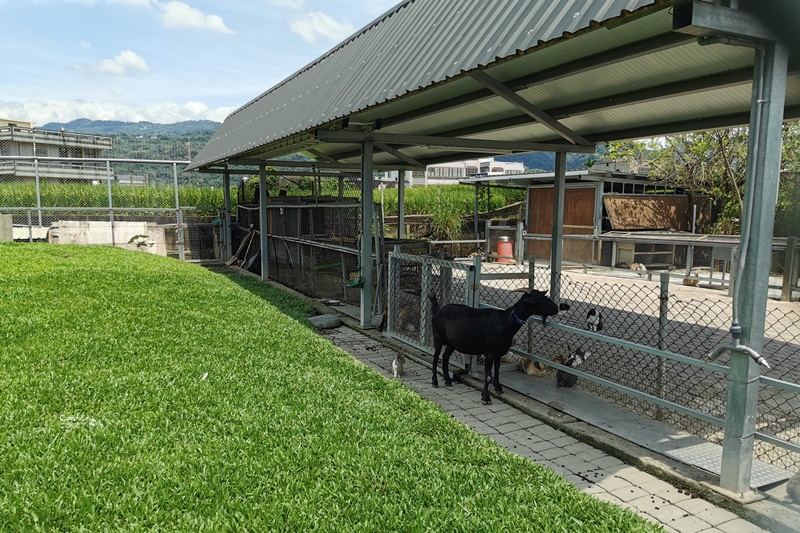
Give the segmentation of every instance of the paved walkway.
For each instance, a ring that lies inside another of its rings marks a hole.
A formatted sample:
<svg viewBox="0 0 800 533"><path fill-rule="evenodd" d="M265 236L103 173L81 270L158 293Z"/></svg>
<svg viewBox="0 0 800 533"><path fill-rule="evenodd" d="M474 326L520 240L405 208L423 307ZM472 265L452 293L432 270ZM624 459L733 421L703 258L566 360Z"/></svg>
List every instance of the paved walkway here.
<svg viewBox="0 0 800 533"><path fill-rule="evenodd" d="M582 491L595 497L630 509L647 519L662 525L665 531L683 533L743 533L768 531L730 511L697 497L688 490L682 490L644 471L629 465L609 454L556 429L518 408L497 399L489 406L480 405L480 392L463 384L446 387L433 388L430 383L430 368L407 358L401 381L421 396L437 404L445 411L480 433L486 435L510 451L552 469ZM322 334L362 363L391 378L391 363L397 352L394 348L362 332L343 325L337 329L322 330ZM788 527L771 531L795 531Z"/></svg>

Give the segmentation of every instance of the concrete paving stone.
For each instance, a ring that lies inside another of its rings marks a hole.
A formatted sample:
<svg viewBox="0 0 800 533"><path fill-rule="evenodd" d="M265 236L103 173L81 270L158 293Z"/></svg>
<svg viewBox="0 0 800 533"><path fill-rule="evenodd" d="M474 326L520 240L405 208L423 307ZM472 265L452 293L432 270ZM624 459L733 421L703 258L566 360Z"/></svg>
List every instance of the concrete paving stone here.
<svg viewBox="0 0 800 533"><path fill-rule="evenodd" d="M727 522L736 521L739 517L735 514L727 510L709 504L709 508L701 513L689 513L691 514L695 514L702 517L703 520L709 523L712 527L717 527ZM678 503L677 506L682 507ZM685 504L687 502L680 502Z"/></svg>
<svg viewBox="0 0 800 533"><path fill-rule="evenodd" d="M571 445L576 444L578 441L572 437L567 435L564 435L553 440L552 442L557 446L564 448ZM568 451L567 453L572 453Z"/></svg>
<svg viewBox="0 0 800 533"><path fill-rule="evenodd" d="M566 468L574 473L583 475L585 473L594 471L595 469L594 465L585 461L578 459L573 456L569 456L565 458L561 458L558 462L562 464Z"/></svg>
<svg viewBox="0 0 800 533"><path fill-rule="evenodd" d="M627 466L626 464L619 459L610 455L606 455L592 460L591 463L610 472L612 468Z"/></svg>
<svg viewBox="0 0 800 533"><path fill-rule="evenodd" d="M725 533L763 533L765 530L743 519L737 517L737 519L717 525L716 528Z"/></svg>
<svg viewBox="0 0 800 533"><path fill-rule="evenodd" d="M632 481L630 482L636 484L641 488L652 495L655 495L664 492L668 491L673 488L670 484L658 479L651 475L649 475L649 480L640 483L636 483Z"/></svg>
<svg viewBox="0 0 800 533"><path fill-rule="evenodd" d="M623 465L618 467L608 467L607 470L624 479L630 482L631 484L639 486L644 483L647 483L656 479L655 477L650 474L637 469L635 467L628 465Z"/></svg>
<svg viewBox="0 0 800 533"><path fill-rule="evenodd" d="M506 432L507 436L519 442L527 443L540 441L541 439L530 432L529 430L523 428L510 432Z"/></svg>
<svg viewBox="0 0 800 533"><path fill-rule="evenodd" d="M511 439L510 439L501 433L497 433L497 434L491 438L498 444L502 446L508 447L517 443Z"/></svg>
<svg viewBox="0 0 800 533"><path fill-rule="evenodd" d="M649 495L637 486L633 485L628 485L628 486L611 491L616 497L622 501L626 502L630 502L637 499Z"/></svg>
<svg viewBox="0 0 800 533"><path fill-rule="evenodd" d="M691 495L683 491L674 487L672 487L665 491L659 492L654 495L659 498L672 504L676 504L691 499Z"/></svg>
<svg viewBox="0 0 800 533"><path fill-rule="evenodd" d="M677 506L685 510L690 514L695 515L700 515L717 507L702 498L691 498L684 501L676 502ZM735 516L732 512L731 516Z"/></svg>
<svg viewBox="0 0 800 533"><path fill-rule="evenodd" d="M588 462L592 462L596 460L607 456L608 454L602 450L593 448L576 454L577 457L583 460Z"/></svg>
<svg viewBox="0 0 800 533"><path fill-rule="evenodd" d="M495 424L495 427L498 432L504 434L510 433L521 430L521 428L518 424L511 422L499 425Z"/></svg>
<svg viewBox="0 0 800 533"><path fill-rule="evenodd" d="M600 486L609 492L613 492L617 490L632 487L632 485L627 481L621 478L614 476L611 476L600 479L594 480L596 484ZM593 480L592 476L586 475L591 480Z"/></svg>
<svg viewBox="0 0 800 533"><path fill-rule="evenodd" d="M689 515L691 516L686 516L677 520L673 524L672 521L669 525L681 533L699 533L709 528L710 524L697 517Z"/></svg>
<svg viewBox="0 0 800 533"><path fill-rule="evenodd" d="M682 518L690 516L686 511L674 505L668 503L666 504L656 505L646 511L651 515L657 518L661 522L665 524L671 525L676 521Z"/></svg>
<svg viewBox="0 0 800 533"><path fill-rule="evenodd" d="M578 490L582 491L592 485L592 484L588 482L582 478L573 474L567 474L562 477L571 484L575 486Z"/></svg>
<svg viewBox="0 0 800 533"><path fill-rule="evenodd" d="M565 446L564 445L564 449L570 453L576 455L581 452L586 451L593 448L589 445L585 443L579 441L575 443Z"/></svg>
<svg viewBox="0 0 800 533"><path fill-rule="evenodd" d="M569 455L569 453L558 447L551 447L551 448L538 452L544 458L552 460L564 457Z"/></svg>
<svg viewBox="0 0 800 533"><path fill-rule="evenodd" d="M477 417L478 415L487 414L492 412L484 406L480 405L470 405L463 407L466 411L472 415ZM512 420L510 421L516 422L516 420Z"/></svg>

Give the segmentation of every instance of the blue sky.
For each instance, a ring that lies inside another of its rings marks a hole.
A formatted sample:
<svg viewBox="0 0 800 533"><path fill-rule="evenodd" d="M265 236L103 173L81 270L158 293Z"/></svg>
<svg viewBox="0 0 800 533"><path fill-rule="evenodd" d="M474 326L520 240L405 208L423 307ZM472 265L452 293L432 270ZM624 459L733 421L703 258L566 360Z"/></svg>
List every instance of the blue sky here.
<svg viewBox="0 0 800 533"><path fill-rule="evenodd" d="M185 120L208 119L222 122L227 114L277 84L398 3L396 0L0 0L0 18L6 31L0 42L3 71L0 81L0 118L30 121L37 127L49 122L66 122L79 118L170 123Z"/></svg>

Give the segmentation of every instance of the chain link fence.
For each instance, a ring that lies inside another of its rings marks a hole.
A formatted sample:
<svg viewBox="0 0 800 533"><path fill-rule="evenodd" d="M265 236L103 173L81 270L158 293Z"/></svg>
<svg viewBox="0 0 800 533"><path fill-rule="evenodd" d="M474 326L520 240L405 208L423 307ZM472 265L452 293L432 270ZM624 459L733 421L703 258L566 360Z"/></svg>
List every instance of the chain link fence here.
<svg viewBox="0 0 800 533"><path fill-rule="evenodd" d="M595 309L602 316L602 335L703 361L716 346L730 343L731 303L723 298L698 298L670 294L670 287L643 278L615 280L567 274L561 276L559 301L571 306L547 321L586 330L588 311ZM674 403L687 409L722 420L726 415L727 377L714 369L715 365L697 365L652 355L633 348L596 340L561 329L530 324L516 334L512 347L557 362L578 347L592 354L582 362L580 370L594 376ZM800 447L800 394L781 383L800 384L800 317L796 310L770 306L767 314L765 340L762 352L773 368L764 374L776 382L761 380L756 431ZM511 265L495 263L480 264L480 301L482 305L504 308L512 306L519 298L518 290L530 287L550 291L550 268ZM714 443L722 443L722 428L718 425L680 411L667 408L586 379L579 379L577 387L612 403L660 421ZM398 255L393 282L398 286L398 322L395 328L399 338L410 337L430 351L431 343L415 332L424 331L426 300L422 297L424 286L414 263ZM756 440L755 458L793 472L800 470L800 454L766 441L763 437ZM441 272L449 264L443 261L431 270L430 288L440 294ZM447 302L465 303L463 293L457 290ZM714 362L718 365L728 366L729 355L725 353ZM519 363L521 358L512 354L505 357L511 363ZM548 368L545 372L554 380L556 369Z"/></svg>

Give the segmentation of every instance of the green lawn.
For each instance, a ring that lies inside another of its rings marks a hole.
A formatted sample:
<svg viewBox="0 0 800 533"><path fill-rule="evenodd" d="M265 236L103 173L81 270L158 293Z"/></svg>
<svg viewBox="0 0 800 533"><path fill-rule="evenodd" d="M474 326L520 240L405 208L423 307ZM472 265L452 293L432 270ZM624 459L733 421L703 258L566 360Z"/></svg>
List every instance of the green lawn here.
<svg viewBox="0 0 800 533"><path fill-rule="evenodd" d="M584 495L548 470L507 452L396 382L363 366L314 332L305 319L311 310L302 303L249 277L216 273L175 260L112 248L0 243L0 531L431 531L655 531L659 529L629 512Z"/></svg>

